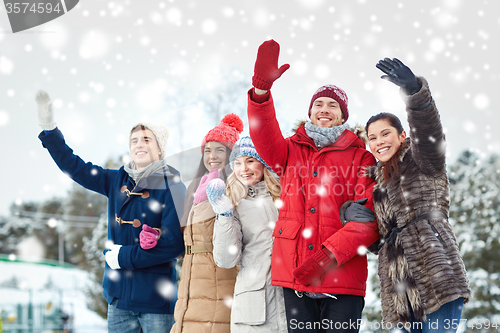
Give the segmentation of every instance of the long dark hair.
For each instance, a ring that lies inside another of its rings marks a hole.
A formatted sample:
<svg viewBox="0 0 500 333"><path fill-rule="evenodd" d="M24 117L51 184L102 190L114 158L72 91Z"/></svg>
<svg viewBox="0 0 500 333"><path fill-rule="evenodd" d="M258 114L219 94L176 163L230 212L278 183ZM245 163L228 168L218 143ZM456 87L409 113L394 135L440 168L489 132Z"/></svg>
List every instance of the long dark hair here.
<svg viewBox="0 0 500 333"><path fill-rule="evenodd" d="M220 173L221 175L221 179L225 181L227 177L231 172L229 158L231 154L232 150L225 146L224 146L226 150L226 158L224 167L221 171ZM193 181L194 181L198 180L198 184L202 177L209 172L204 163L204 154L202 154L198 169L195 176ZM229 170L226 169L227 166L229 166Z"/></svg>
<svg viewBox="0 0 500 333"><path fill-rule="evenodd" d="M379 120L387 120L391 126L395 128L400 135L404 130L400 120L397 116L391 113L383 112L378 114L371 117L367 122L365 128L366 133L368 134L368 129L371 124ZM399 158L402 147L401 144L398 150L384 165L383 172L384 178L384 182L387 183L391 179L399 174Z"/></svg>
<svg viewBox="0 0 500 333"><path fill-rule="evenodd" d="M194 198L194 194L198 188L202 177L210 171L205 167L203 154L202 154L198 168L197 172L188 189L185 200L184 205L184 209L183 216L181 220L181 227L185 227L187 223L188 215L190 211L193 204ZM230 165L229 160L232 150L225 146L226 150L226 158L224 168L220 172L221 179L225 182L228 176L232 171Z"/></svg>

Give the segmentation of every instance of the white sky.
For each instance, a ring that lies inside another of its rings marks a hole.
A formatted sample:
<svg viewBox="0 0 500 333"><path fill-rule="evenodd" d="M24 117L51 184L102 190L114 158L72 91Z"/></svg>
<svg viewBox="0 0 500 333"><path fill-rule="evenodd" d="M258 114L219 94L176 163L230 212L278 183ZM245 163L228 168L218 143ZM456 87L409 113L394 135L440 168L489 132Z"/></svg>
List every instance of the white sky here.
<svg viewBox="0 0 500 333"><path fill-rule="evenodd" d="M374 65L384 57L397 57L410 67L414 73L427 77L447 132L449 164L465 148L475 149L484 156L500 151L500 139L494 134L499 122L497 94L500 76L499 61L500 1L433 0L424 1L360 0L354 1L300 0L278 1L204 1L200 0L122 1L82 0L74 9L56 20L20 33L12 34L4 6L0 4L0 145L3 155L1 167L0 215L7 215L9 205L15 201L42 200L66 194L70 182L57 168L37 138L39 131L34 95L39 88L48 91L54 102L56 120L71 147L84 159L98 164L126 152L129 127L142 120L162 122L171 128L173 135L168 144L169 153L192 147L200 143L204 134L214 125L197 103L198 96L208 96L228 80L224 73L237 72L247 79L249 89L258 46L271 37L281 44L280 64L291 63L291 68L272 87L283 132L290 132L295 120L306 117L311 94L321 85L331 83L342 87L349 96L350 124L365 123L369 116L382 111L393 112L405 119L404 106L394 85L379 79L382 74ZM180 96L185 137L176 134L180 114L165 101L172 95ZM245 96L233 109L247 122Z"/></svg>

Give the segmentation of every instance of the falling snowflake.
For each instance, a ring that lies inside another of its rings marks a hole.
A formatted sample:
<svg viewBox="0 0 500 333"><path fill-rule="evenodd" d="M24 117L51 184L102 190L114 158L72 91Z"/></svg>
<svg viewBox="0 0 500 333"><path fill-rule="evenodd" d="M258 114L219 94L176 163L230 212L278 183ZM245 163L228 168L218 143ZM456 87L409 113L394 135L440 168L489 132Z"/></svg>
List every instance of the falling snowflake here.
<svg viewBox="0 0 500 333"><path fill-rule="evenodd" d="M161 206L159 202L153 199L150 199L148 203L148 208L154 212L159 213L161 210Z"/></svg>
<svg viewBox="0 0 500 333"><path fill-rule="evenodd" d="M84 59L95 59L104 56L107 52L109 45L107 37L104 33L95 31L90 31L85 35L83 40L79 48L79 52L80 56Z"/></svg>
<svg viewBox="0 0 500 333"><path fill-rule="evenodd" d="M223 300L225 305L229 308L231 308L233 301L233 297L228 296L223 299L225 300Z"/></svg>
<svg viewBox="0 0 500 333"><path fill-rule="evenodd" d="M0 58L0 73L4 74L9 75L11 74L14 68L14 66L13 62L9 59L3 56L1 57Z"/></svg>
<svg viewBox="0 0 500 333"><path fill-rule="evenodd" d="M230 245L227 250L229 251L227 252L231 255L235 255L238 251L238 247L234 245Z"/></svg>
<svg viewBox="0 0 500 333"><path fill-rule="evenodd" d="M115 270L108 270L108 271L107 275L110 280L114 282L118 282L120 279L120 274Z"/></svg>
<svg viewBox="0 0 500 333"><path fill-rule="evenodd" d="M209 35L214 34L217 30L217 24L215 20L211 19L207 19L203 21L201 27L203 33Z"/></svg>
<svg viewBox="0 0 500 333"><path fill-rule="evenodd" d="M169 280L160 280L157 284L157 289L159 294L168 299L171 299L175 298L176 294L176 288L174 284Z"/></svg>
<svg viewBox="0 0 500 333"><path fill-rule="evenodd" d="M305 239L307 239L311 237L312 235L312 230L311 228L307 228L303 230L302 235Z"/></svg>
<svg viewBox="0 0 500 333"><path fill-rule="evenodd" d="M357 253L362 256L366 255L367 252L367 248L364 246L359 246L357 250Z"/></svg>
<svg viewBox="0 0 500 333"><path fill-rule="evenodd" d="M276 208L280 209L282 208L284 204L282 200L278 199L275 202L275 204Z"/></svg>

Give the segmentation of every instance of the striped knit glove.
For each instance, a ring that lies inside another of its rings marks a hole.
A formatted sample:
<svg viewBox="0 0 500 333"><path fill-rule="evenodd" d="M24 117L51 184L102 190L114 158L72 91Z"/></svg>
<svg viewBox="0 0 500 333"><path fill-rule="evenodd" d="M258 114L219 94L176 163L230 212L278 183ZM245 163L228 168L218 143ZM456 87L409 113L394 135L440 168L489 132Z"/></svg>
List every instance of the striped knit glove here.
<svg viewBox="0 0 500 333"><path fill-rule="evenodd" d="M312 284L320 279L323 274L333 267L336 261L334 255L327 248L323 248L308 259L299 266L293 272L294 277L302 284L307 286Z"/></svg>
<svg viewBox="0 0 500 333"><path fill-rule="evenodd" d="M226 216L233 216L233 208L232 204L230 200L224 193L226 187L224 182L220 179L215 179L210 181L206 189L207 196L209 201L212 206L214 212L221 215Z"/></svg>
<svg viewBox="0 0 500 333"><path fill-rule="evenodd" d="M37 93L35 98L38 105L38 112L39 124L43 130L50 131L56 129L56 124L54 121L52 107L52 103L50 97L47 92L40 89Z"/></svg>

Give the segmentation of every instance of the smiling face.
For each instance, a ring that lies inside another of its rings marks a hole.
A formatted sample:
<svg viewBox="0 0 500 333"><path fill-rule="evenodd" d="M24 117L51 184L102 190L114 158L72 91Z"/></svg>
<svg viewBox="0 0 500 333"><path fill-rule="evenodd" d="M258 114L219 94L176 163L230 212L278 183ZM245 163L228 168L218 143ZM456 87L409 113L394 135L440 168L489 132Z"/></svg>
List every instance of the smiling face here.
<svg viewBox="0 0 500 333"><path fill-rule="evenodd" d="M161 152L153 132L148 129L139 129L131 134L130 141L130 151L137 170L139 170L160 159L161 157Z"/></svg>
<svg viewBox="0 0 500 333"><path fill-rule="evenodd" d="M320 97L315 100L312 106L310 119L312 124L321 127L328 127L328 128L341 125L343 121L343 114L340 105L337 101L332 98L328 97Z"/></svg>
<svg viewBox="0 0 500 333"><path fill-rule="evenodd" d="M213 141L209 141L211 142L206 143L203 154L203 161L206 168L210 171L215 168L222 170L225 165L227 157L227 152L226 148L223 144Z"/></svg>
<svg viewBox="0 0 500 333"><path fill-rule="evenodd" d="M398 134L398 130L394 127L391 124L387 119L381 119L369 124L368 131L369 147L374 156L379 160L383 162L387 162L398 150L402 143L406 138L405 130Z"/></svg>
<svg viewBox="0 0 500 333"><path fill-rule="evenodd" d="M245 185L250 186L255 184L262 180L264 175L264 166L261 162L254 158L249 156L240 156L234 160L234 173L239 181Z"/></svg>

